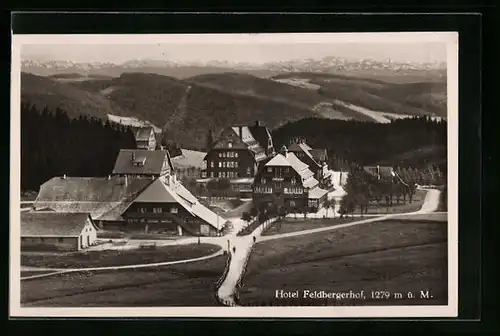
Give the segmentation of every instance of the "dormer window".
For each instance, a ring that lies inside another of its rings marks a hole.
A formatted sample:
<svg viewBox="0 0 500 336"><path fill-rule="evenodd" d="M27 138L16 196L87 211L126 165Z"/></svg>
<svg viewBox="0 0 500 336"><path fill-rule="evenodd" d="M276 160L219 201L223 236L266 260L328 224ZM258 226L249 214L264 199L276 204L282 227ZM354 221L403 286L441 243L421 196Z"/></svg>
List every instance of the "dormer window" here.
<svg viewBox="0 0 500 336"><path fill-rule="evenodd" d="M295 185L297 182L296 178L294 176L291 180L291 184Z"/></svg>
<svg viewBox="0 0 500 336"><path fill-rule="evenodd" d="M232 148L233 144L232 142L228 142L228 148Z"/></svg>
<svg viewBox="0 0 500 336"><path fill-rule="evenodd" d="M136 166L144 166L146 161L146 157L136 157L133 161L133 165Z"/></svg>

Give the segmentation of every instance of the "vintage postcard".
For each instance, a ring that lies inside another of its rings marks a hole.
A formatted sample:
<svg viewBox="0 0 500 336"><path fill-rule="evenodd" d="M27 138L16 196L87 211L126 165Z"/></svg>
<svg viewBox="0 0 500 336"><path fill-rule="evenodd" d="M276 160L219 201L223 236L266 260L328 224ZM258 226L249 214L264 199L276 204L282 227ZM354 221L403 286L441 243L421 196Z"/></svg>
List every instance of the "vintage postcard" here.
<svg viewBox="0 0 500 336"><path fill-rule="evenodd" d="M458 293L458 224L457 220L458 160L458 34L454 32L417 33L114 35L14 35L12 53L10 279L10 312L12 317L303 317L308 318L369 317L457 317Z"/></svg>

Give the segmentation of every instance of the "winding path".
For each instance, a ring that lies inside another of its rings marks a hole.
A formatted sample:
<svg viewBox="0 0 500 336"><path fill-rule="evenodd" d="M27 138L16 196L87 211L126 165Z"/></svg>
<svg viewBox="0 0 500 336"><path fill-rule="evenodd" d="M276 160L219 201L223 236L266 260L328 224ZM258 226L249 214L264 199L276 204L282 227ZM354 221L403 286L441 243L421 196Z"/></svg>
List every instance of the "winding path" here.
<svg viewBox="0 0 500 336"><path fill-rule="evenodd" d="M280 234L269 236L261 236L262 232L270 225L272 221L259 226L251 235L233 238L233 244L236 248L236 252L233 254L227 275L220 287L217 293L220 299L225 305L232 306L236 306L235 297L236 287L242 276L254 243L252 238L255 237L257 242L272 240L334 230L351 226L366 224L404 215L414 215L431 213L438 209L440 191L435 189L421 189L428 191L421 209L415 212L394 214L380 216L358 221L333 226Z"/></svg>

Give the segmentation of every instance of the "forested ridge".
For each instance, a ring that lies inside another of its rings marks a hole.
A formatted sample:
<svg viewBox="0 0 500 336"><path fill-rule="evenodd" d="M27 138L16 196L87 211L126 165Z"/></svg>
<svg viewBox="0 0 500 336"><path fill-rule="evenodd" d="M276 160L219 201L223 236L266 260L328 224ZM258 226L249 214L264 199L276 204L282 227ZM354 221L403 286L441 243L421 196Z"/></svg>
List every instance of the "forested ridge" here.
<svg viewBox="0 0 500 336"><path fill-rule="evenodd" d="M81 116L75 119L70 119L66 113L60 109L50 110L46 108L42 110L24 101L21 107L21 190L38 190L40 185L52 177L62 175L87 177L96 176L106 176L111 173L118 153L123 148L136 148L135 138L131 130L123 126L107 122L87 116Z"/></svg>
<svg viewBox="0 0 500 336"><path fill-rule="evenodd" d="M295 137L305 138L308 144L313 148L324 148L328 150L330 159L342 158L348 164L353 163L364 165L380 164L404 167L426 167L430 165L439 166L442 171L446 171L447 121L435 121L428 117L415 117L406 119L399 119L386 124L368 122L333 120L309 118L287 124L277 129L272 132L273 138L276 148L286 145Z"/></svg>

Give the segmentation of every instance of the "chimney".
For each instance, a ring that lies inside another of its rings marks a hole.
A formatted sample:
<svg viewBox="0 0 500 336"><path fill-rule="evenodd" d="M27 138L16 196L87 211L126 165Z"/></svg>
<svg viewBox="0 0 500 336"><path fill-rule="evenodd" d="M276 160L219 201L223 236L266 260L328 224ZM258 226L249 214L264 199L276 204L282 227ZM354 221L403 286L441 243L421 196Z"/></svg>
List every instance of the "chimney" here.
<svg viewBox="0 0 500 336"><path fill-rule="evenodd" d="M65 180L67 179L67 177L65 173L62 178Z"/></svg>
<svg viewBox="0 0 500 336"><path fill-rule="evenodd" d="M242 139L242 126L239 126L239 135L241 141Z"/></svg>
<svg viewBox="0 0 500 336"><path fill-rule="evenodd" d="M281 153L286 159L288 151L286 146L284 144L281 149Z"/></svg>
<svg viewBox="0 0 500 336"><path fill-rule="evenodd" d="M111 179L111 175L108 175L107 180L110 180Z"/></svg>
<svg viewBox="0 0 500 336"><path fill-rule="evenodd" d="M255 121L255 126L259 127L260 125L261 127L260 122L259 120L258 120Z"/></svg>

